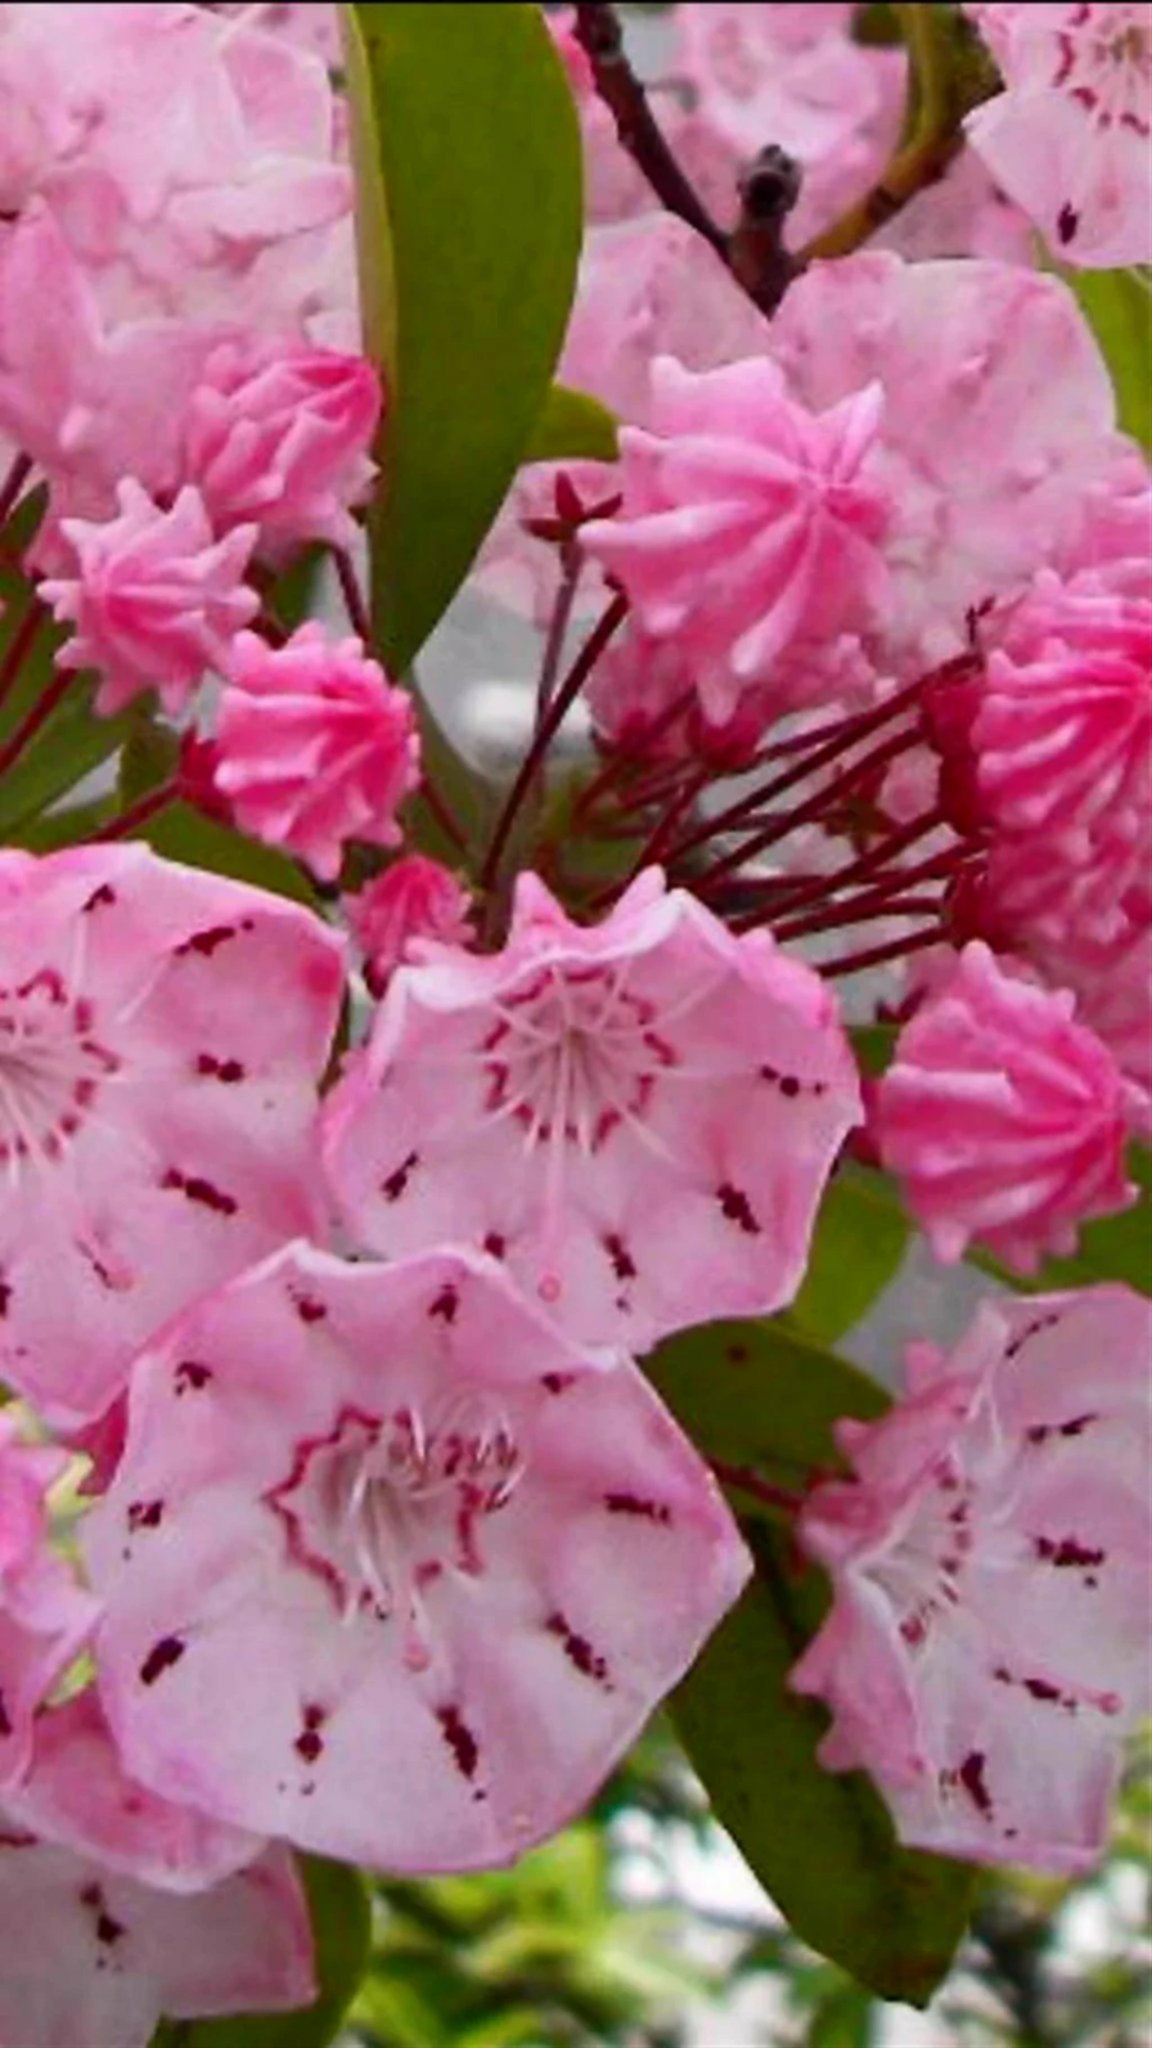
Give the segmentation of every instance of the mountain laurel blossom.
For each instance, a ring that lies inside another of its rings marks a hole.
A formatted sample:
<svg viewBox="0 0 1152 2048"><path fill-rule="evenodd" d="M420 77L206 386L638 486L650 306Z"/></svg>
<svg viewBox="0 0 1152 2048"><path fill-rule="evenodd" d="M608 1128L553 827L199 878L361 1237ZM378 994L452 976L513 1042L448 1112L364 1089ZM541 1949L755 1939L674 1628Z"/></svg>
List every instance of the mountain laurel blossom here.
<svg viewBox="0 0 1152 2048"><path fill-rule="evenodd" d="M0 1373L62 1427L97 1419L121 1390L138 1346L185 1302L292 1235L317 1228L321 1211L308 1173L319 1080L326 1062L342 992L341 942L303 908L232 880L160 860L142 845L77 848L40 858L9 850L0 856ZM273 1007L251 1000L262 983L277 990Z"/></svg>
<svg viewBox="0 0 1152 2048"><path fill-rule="evenodd" d="M794 1689L823 1698L834 1716L821 1756L831 1770L866 1769L879 1784L904 1842L981 1862L1021 1863L1062 1873L1088 1870L1101 1853L1125 1739L1152 1705L1147 1661L1152 1423L1147 1363L1152 1343L1152 1306L1126 1287L1105 1287L986 1304L958 1348L946 1358L929 1345L912 1347L907 1395L875 1424L841 1422L838 1435L852 1474L817 1487L797 1525L802 1548L831 1576L832 1611L790 1676Z"/></svg>
<svg viewBox="0 0 1152 2048"><path fill-rule="evenodd" d="M189 1309L140 1360L133 1379L126 1450L112 1486L86 1522L86 1556L105 1609L97 1647L102 1695L129 1769L153 1787L233 1823L396 1872L477 1868L509 1861L558 1827L587 1800L740 1590L749 1561L714 1480L630 1361L575 1345L524 1300L493 1259L455 1251L358 1266L293 1245Z"/></svg>
<svg viewBox="0 0 1152 2048"><path fill-rule="evenodd" d="M520 876L511 931L502 952L486 956L432 946L393 975L364 1050L352 1056L325 1109L324 1148L331 1184L348 1226L363 1243L390 1257L456 1241L488 1251L574 1336L644 1351L667 1330L723 1315L765 1313L789 1303L801 1282L815 1210L842 1141L861 1114L854 1067L831 993L812 970L780 953L764 933L736 939L695 899L652 870L639 877L598 925L575 925L536 876Z"/></svg>
<svg viewBox="0 0 1152 2048"><path fill-rule="evenodd" d="M400 1880L508 1866L582 1812L633 1796L629 1746L683 1679L692 1765L770 1890L781 1868L742 1795L795 1775L797 1812L833 1795L820 1770L870 1772L902 1842L935 1856L1079 1875L1103 1856L1124 1743L1148 1708L1151 1303L1137 1293L1152 1184L1152 475L1140 438L1140 265L1152 256L1152 4L758 5L682 0L643 38L610 7L453 9L449 79L432 10L267 4L11 5L0 22L0 2048L145 2048L170 2034L330 2034L354 1988L357 1872ZM930 1994L970 1895L950 1861L911 1865L792 1840L794 1929L876 1989ZM854 1316L903 1321L908 1272L889 1282L887 1207L939 1262L995 1263L999 1290L950 1356L917 1342L896 1403L828 1352ZM787 1659L757 1650L773 1566L763 1513L799 1595ZM460 176L438 235L412 235L424 139ZM366 232L378 141L394 237Z"/></svg>

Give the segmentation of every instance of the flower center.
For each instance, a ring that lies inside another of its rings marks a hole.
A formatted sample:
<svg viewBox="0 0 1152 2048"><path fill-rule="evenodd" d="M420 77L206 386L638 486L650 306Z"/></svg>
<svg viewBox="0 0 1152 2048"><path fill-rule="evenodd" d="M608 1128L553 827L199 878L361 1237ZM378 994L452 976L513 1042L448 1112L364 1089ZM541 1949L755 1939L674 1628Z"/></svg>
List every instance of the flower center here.
<svg viewBox="0 0 1152 2048"><path fill-rule="evenodd" d="M527 1151L542 1143L558 1148L572 1145L586 1155L596 1151L616 1128L642 1119L659 1073L678 1063L675 1051L653 1028L654 1006L626 990L621 967L558 968L550 965L501 1002L498 1022L484 1040L482 1051L488 1082L487 1109L494 1114L512 1116L523 1128Z"/></svg>
<svg viewBox="0 0 1152 2048"><path fill-rule="evenodd" d="M430 1658L423 1594L449 1569L476 1578L485 1568L478 1538L481 1523L508 1503L526 1467L506 1419L481 1395L464 1395L445 1405L430 1427L409 1407L378 1417L350 1407L342 1410L330 1434L300 1444L290 1473L264 1497L285 1526L292 1560L326 1583L345 1621L361 1615L401 1622L404 1658L411 1668L424 1669Z"/></svg>
<svg viewBox="0 0 1152 2048"><path fill-rule="evenodd" d="M46 968L27 983L13 989L0 988L0 1162L14 1174L22 1163L58 1161L90 1111L101 1083L118 1070L120 1060L92 1035L93 1015L89 1002L71 998L61 977Z"/></svg>
<svg viewBox="0 0 1152 2048"><path fill-rule="evenodd" d="M960 1601L958 1585L972 1541L970 1491L952 1460L944 1457L937 1464L931 1484L918 1503L913 1516L892 1549L872 1565L872 1575L892 1602L903 1641L914 1650L924 1644L936 1619Z"/></svg>

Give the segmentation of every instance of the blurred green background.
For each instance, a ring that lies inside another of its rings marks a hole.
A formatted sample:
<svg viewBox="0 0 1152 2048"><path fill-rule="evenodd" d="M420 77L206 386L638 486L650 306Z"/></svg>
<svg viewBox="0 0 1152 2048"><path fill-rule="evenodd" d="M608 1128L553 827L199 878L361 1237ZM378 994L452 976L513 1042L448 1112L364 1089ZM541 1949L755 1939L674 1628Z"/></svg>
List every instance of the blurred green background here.
<svg viewBox="0 0 1152 2048"><path fill-rule="evenodd" d="M671 1734L657 1721L592 1813L510 1872L377 1887L373 1963L341 2039L368 2048L750 2048L946 2048L993 2048L1148 2048L1152 2040L1152 1957L1149 1848L1152 1831L1152 1741L1141 1745L1130 1759L1110 1859L1092 1879L1073 1884L1002 1873L987 1879L971 1933L951 1975L926 2013L878 2003L793 1938L715 1825Z"/></svg>

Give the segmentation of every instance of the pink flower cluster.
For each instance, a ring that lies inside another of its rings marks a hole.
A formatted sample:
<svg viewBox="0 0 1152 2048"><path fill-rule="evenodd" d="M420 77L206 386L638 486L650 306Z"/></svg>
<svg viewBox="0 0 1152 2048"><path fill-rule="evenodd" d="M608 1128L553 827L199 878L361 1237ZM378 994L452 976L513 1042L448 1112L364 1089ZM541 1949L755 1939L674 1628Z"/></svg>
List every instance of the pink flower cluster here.
<svg viewBox="0 0 1152 2048"><path fill-rule="evenodd" d="M360 531L383 395L356 342L348 170L329 9L205 8L176 5L0 9L0 420L5 518L42 487L48 510L24 559L27 604L0 667L0 784L79 673L94 675L97 720L124 713L180 761L174 780L58 852L0 849L0 1530L0 2040L31 2048L146 2048L159 2019L301 2007L316 1993L299 1849L402 1875L481 1869L513 1860L585 1805L740 1594L753 1563L714 1471L658 1398L639 1361L677 1330L787 1311L802 1287L825 1193L851 1147L888 1170L942 1261L977 1251L1030 1275L1136 1196L1128 1142L1152 1126L1152 493L1094 341L1065 283L1030 266L1028 217L1073 261L1106 265L1147 255L1133 148L1147 133L1148 7L970 7L1005 82L968 120L971 149L876 248L804 266L769 324L707 242L653 208L570 18L551 18L582 120L592 220L561 374L618 409L620 462L529 469L498 522L477 579L550 616L531 743L499 799L458 759L474 818L421 762L416 704L378 662L360 589ZM825 1766L871 1773L905 1842L967 1859L1079 1871L1100 1852L1124 1737L1146 1711L1150 1306L1109 1285L989 1304L951 1356L914 1346L907 1392L875 1422L840 1426L841 1464L811 1472L794 1503L799 1551L831 1580L831 1607L791 1678L830 1710ZM690 5L675 17L661 128L725 223L738 169L772 140L807 168L793 244L818 235L878 176L901 131L904 55L856 40L851 7ZM204 858L273 870L302 901L162 857L130 835L175 794L213 815ZM311 547L339 587L353 633L289 612L279 577ZM595 754L550 782L548 744L583 689ZM52 678L26 711L14 657L55 633ZM850 1027L868 1020L895 1042L879 1079L861 1080ZM76 820L68 809L36 819L46 845Z"/></svg>

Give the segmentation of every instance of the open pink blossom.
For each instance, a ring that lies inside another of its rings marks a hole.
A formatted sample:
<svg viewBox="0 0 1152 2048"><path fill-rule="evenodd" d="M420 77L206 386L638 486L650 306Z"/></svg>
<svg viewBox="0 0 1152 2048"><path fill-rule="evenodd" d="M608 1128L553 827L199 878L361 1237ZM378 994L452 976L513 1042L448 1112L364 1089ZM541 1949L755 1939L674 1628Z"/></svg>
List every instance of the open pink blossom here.
<svg viewBox="0 0 1152 2048"><path fill-rule="evenodd" d="M381 666L367 656L359 638L334 639L321 623L309 620L280 648L272 648L254 633L243 633L233 642L228 663L229 686L223 691L218 714L216 784L230 802L240 829L298 854L322 880L337 877L345 843L353 837L386 847L400 842L395 810L418 781L419 745L410 695L389 683Z"/></svg>
<svg viewBox="0 0 1152 2048"><path fill-rule="evenodd" d="M238 526L216 540L199 494L192 486L181 490L170 509L163 511L135 481L127 478L118 486L119 517L104 521L64 519L61 531L75 555L76 572L45 581L41 591L59 619L73 622L76 631L58 658L64 667L94 667L102 677L95 707L106 716L118 711L141 694L155 687L166 709L179 712L208 669L223 667L230 641L256 614L260 601L243 581L256 533L253 526Z"/></svg>
<svg viewBox="0 0 1152 2048"><path fill-rule="evenodd" d="M1019 1270L1033 1271L1046 1253L1071 1254L1081 1222L1126 1207L1133 1195L1124 1173L1125 1089L1117 1064L1096 1035L1076 1019L1073 995L1043 989L1001 967L985 944L973 940L932 990L900 1035L894 1059L876 1089L876 1130L884 1163L901 1177L909 1206L941 1259L957 1260L974 1236Z"/></svg>
<svg viewBox="0 0 1152 2048"><path fill-rule="evenodd" d="M801 1545L831 1574L832 1613L791 1674L794 1689L822 1697L835 1717L819 1753L829 1770L865 1769L877 1780L904 1842L983 1863L1027 1864L1061 1873L1088 1870L1103 1852L1125 1739L1152 1705L1149 1672L1152 1414L1147 1366L1152 1339L1152 1305L1126 1287L1106 1287L988 1303L950 1358L920 1344L909 1352L909 1395L875 1424L843 1422L838 1433L854 1476L818 1486L799 1519Z"/></svg>
<svg viewBox="0 0 1152 2048"><path fill-rule="evenodd" d="M799 401L819 413L876 381L885 394L881 430L866 473L889 505L883 551L892 593L875 659L884 673L919 674L965 649L971 609L1023 593L1040 567L1072 565L1120 459L1128 472L1135 451L1115 431L1115 399L1103 359L1072 294L1060 280L1013 264L968 260L905 263L889 251L866 251L814 266L791 287L771 327L771 347Z"/></svg>
<svg viewBox="0 0 1152 2048"><path fill-rule="evenodd" d="M790 1302L803 1277L816 1208L840 1144L860 1113L855 1071L831 992L810 968L780 953L765 932L737 939L695 899L648 869L598 925L577 927L533 874L519 878L511 932L501 953L486 958L443 947L393 975L366 1049L353 1056L326 1109L324 1148L332 1185L349 1226L372 1248L392 1256L448 1242L477 1244L505 1259L513 1276L583 1340L619 1342L640 1353L665 1331L727 1314L767 1313Z"/></svg>
<svg viewBox="0 0 1152 2048"><path fill-rule="evenodd" d="M49 1550L45 1491L67 1466L67 1455L53 1449L23 1444L11 1415L0 1417L0 1785L8 1786L24 1772L30 1755L33 1717L54 1685L77 1655L94 1622L97 1604L80 1588L66 1564ZM5 1291L0 1287L0 1316ZM4 1056L0 1048L0 1074Z"/></svg>
<svg viewBox="0 0 1152 2048"><path fill-rule="evenodd" d="M348 508L362 501L374 472L368 454L380 411L380 384L370 364L362 357L290 343L248 341L223 345L209 357L189 403L185 450L187 475L198 487L216 529L253 524L258 530L257 553L275 563L310 541L346 546L356 531Z"/></svg>
<svg viewBox="0 0 1152 2048"><path fill-rule="evenodd" d="M208 318L293 333L328 314L332 294L328 271L332 243L347 235L351 205L351 174L340 156L336 95L322 61L245 21L222 21L214 10L177 4L89 6L65 3L52 17L35 5L8 8L0 51L0 96L18 140L14 163L0 163L15 211L46 204L93 281L105 313L116 321L161 313L185 322ZM349 304L354 287L347 260L339 297Z"/></svg>
<svg viewBox="0 0 1152 2048"><path fill-rule="evenodd" d="M413 946L423 938L467 946L471 936L472 901L469 892L449 869L425 855L415 854L403 856L354 895L343 898L343 909L365 959L365 976L372 991L379 996L395 968L412 953Z"/></svg>
<svg viewBox="0 0 1152 2048"><path fill-rule="evenodd" d="M582 534L589 553L622 581L642 629L657 637L676 636L697 664L702 705L715 722L732 713L742 687L764 679L785 652L872 624L883 606L887 579L879 546L888 520L885 494L867 475L867 462L880 430L882 395L875 385L818 416L791 398L778 367L766 358L753 358L696 376L668 358L654 364L651 428L621 431L622 510L615 518L590 522Z"/></svg>
<svg viewBox="0 0 1152 2048"><path fill-rule="evenodd" d="M169 493L180 480L180 443L185 403L215 338L212 329L161 316L112 324L103 314L90 278L51 213L37 203L0 233L0 429L44 470L50 484L53 514L73 512L98 520L114 517L117 485L128 476L157 496ZM47 32L64 41L57 15ZM44 319L44 306L52 306L52 320Z"/></svg>
<svg viewBox="0 0 1152 2048"><path fill-rule="evenodd" d="M1025 4L970 8L995 50L1007 89L978 106L964 122L970 142L1004 189L1040 227L1050 247L1070 263L1101 269L1152 262L1152 189L1149 178L1149 152L1152 141L1152 7L1144 0L1131 4L1066 4Z"/></svg>
<svg viewBox="0 0 1152 2048"><path fill-rule="evenodd" d="M31 1825L17 1807L0 1815L0 1937L5 1949L0 1976L0 2039L23 2048L76 2048L81 2043L107 2048L147 2048L161 2017L184 2018L298 2008L316 1999L309 1916L293 1860L283 1847L272 1847L245 1868L189 1896L154 1888L89 1852L64 1846ZM71 1765L63 1751L47 1754L36 1771L34 1796L55 1808L54 1779ZM138 1833L168 1805L137 1787ZM97 1760L116 1775L120 1770L106 1736Z"/></svg>
<svg viewBox="0 0 1152 2048"><path fill-rule="evenodd" d="M129 1767L148 1783L226 1820L393 1872L475 1868L511 1860L583 1806L740 1590L749 1565L735 1526L707 1469L630 1361L578 1348L522 1298L492 1259L447 1251L385 1265L350 1264L295 1244L194 1306L142 1355L133 1379L128 1447L112 1490L86 1522L88 1565L106 1606L96 1651L101 1690Z"/></svg>
<svg viewBox="0 0 1152 2048"><path fill-rule="evenodd" d="M325 1067L343 988L338 937L298 905L222 877L162 861L141 844L76 849L40 858L9 851L0 858L0 1377L39 1404L51 1420L66 1428L100 1417L122 1388L132 1355L146 1336L192 1296L320 1219L311 1152L317 1082Z"/></svg>

